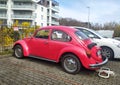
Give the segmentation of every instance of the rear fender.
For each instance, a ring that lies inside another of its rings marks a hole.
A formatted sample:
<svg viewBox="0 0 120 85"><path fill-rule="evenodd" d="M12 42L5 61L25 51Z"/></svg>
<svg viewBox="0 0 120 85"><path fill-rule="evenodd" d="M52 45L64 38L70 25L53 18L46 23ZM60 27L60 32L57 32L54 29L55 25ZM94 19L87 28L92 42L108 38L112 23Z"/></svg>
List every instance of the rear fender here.
<svg viewBox="0 0 120 85"><path fill-rule="evenodd" d="M86 54L85 49L81 48L77 48L77 49L73 47L69 47L65 48L62 50L61 51L58 56L60 57L57 59L57 62L60 62L60 60L63 56L63 55L67 53L71 53L75 55L77 56L75 57L79 57L78 58L81 62L85 62L83 61L84 59L85 56L86 58Z"/></svg>
<svg viewBox="0 0 120 85"><path fill-rule="evenodd" d="M29 56L29 50L28 46L25 41L21 40L20 40L16 42L15 43L13 47L13 50L16 45L20 45L22 47L23 51L23 55L25 56Z"/></svg>
<svg viewBox="0 0 120 85"><path fill-rule="evenodd" d="M64 49L63 49L58 56L60 57L57 59L57 62L61 62L60 61L64 54L65 55L67 53L71 53L75 55L79 60L83 66L83 67L88 68L89 68L89 64L95 64L95 60L93 58L89 58L86 53L86 50L84 48L74 47L68 47Z"/></svg>

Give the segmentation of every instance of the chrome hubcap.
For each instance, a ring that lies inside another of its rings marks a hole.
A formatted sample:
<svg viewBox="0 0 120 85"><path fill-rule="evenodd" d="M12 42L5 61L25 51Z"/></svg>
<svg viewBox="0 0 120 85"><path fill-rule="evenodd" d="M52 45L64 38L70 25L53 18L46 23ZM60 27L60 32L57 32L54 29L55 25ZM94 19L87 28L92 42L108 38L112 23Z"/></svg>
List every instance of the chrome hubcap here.
<svg viewBox="0 0 120 85"><path fill-rule="evenodd" d="M22 50L20 48L16 48L15 51L16 58L17 56L18 58L22 56Z"/></svg>
<svg viewBox="0 0 120 85"><path fill-rule="evenodd" d="M109 50L107 49L102 49L101 54L102 52L102 56L109 58L110 58L111 54Z"/></svg>
<svg viewBox="0 0 120 85"><path fill-rule="evenodd" d="M69 71L70 72L74 72L77 68L77 64L75 60L76 59L70 58L66 58L64 62L65 69Z"/></svg>

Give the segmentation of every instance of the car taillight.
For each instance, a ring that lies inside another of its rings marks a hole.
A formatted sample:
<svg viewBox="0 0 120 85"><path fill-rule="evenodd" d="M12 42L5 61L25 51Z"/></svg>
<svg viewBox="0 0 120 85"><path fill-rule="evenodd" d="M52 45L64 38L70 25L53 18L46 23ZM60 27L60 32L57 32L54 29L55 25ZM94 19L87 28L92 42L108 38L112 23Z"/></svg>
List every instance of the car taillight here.
<svg viewBox="0 0 120 85"><path fill-rule="evenodd" d="M86 51L86 53L89 59L91 56L91 52L90 51Z"/></svg>
<svg viewBox="0 0 120 85"><path fill-rule="evenodd" d="M92 43L87 46L90 50L91 49L98 44L95 43Z"/></svg>

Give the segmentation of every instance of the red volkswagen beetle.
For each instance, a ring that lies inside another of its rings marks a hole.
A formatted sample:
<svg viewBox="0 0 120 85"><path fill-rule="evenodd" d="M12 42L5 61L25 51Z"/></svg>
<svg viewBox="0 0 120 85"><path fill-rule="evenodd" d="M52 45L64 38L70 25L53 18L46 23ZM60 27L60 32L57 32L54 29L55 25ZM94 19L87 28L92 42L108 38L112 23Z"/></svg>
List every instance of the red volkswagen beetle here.
<svg viewBox="0 0 120 85"><path fill-rule="evenodd" d="M101 56L100 49L95 43L92 43L90 39L80 31L76 29L70 27L64 26L47 26L49 27L44 27L37 30L36 31L32 37L23 39L24 40L19 40L16 42L15 43L13 48L14 50L14 55L18 58L29 57L33 57L46 60L51 61L58 63L58 62L62 63L62 66L66 72L73 74L75 74L79 72L82 66L88 69L96 69L107 63L108 59L107 58L103 60Z"/></svg>

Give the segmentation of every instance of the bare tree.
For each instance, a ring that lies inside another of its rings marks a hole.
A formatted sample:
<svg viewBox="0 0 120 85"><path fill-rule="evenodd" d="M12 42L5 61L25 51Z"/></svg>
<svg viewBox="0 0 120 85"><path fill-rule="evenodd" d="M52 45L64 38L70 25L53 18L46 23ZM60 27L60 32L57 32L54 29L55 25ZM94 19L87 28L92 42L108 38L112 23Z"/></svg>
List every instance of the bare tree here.
<svg viewBox="0 0 120 85"><path fill-rule="evenodd" d="M59 19L59 21L60 25L71 26L78 26L87 27L88 23L87 22L83 22L70 18L63 18Z"/></svg>

